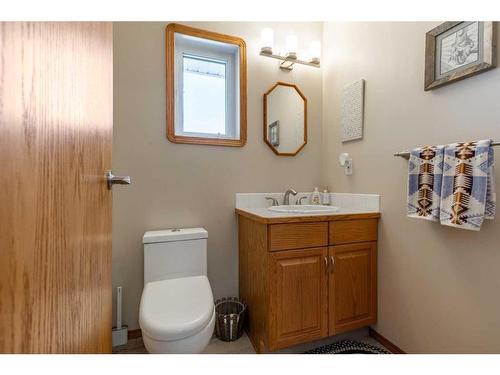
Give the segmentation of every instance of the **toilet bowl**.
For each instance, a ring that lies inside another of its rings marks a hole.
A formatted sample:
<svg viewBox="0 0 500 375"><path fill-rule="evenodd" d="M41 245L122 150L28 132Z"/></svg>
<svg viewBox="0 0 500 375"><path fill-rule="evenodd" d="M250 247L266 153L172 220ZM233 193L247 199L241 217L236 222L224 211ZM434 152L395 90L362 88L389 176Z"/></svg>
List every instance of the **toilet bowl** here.
<svg viewBox="0 0 500 375"><path fill-rule="evenodd" d="M141 300L140 311L140 324L142 331L143 339L146 349L151 353L200 353L208 343L214 331L215 319L215 311L211 288L206 276L196 276L148 283L144 289Z"/></svg>
<svg viewBox="0 0 500 375"><path fill-rule="evenodd" d="M143 237L144 247L144 273L145 285L140 302L139 321L142 332L144 345L149 353L200 353L205 348L213 334L215 322L215 312L213 296L209 281L206 275L206 251L207 231L201 228L147 232Z"/></svg>

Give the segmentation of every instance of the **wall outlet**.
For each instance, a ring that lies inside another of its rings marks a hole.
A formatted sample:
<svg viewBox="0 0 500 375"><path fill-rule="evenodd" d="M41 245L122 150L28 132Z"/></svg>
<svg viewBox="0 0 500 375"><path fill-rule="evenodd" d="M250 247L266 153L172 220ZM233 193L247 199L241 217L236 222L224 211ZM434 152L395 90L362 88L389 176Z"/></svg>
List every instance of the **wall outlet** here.
<svg viewBox="0 0 500 375"><path fill-rule="evenodd" d="M353 171L353 163L352 159L347 159L344 166L345 170L345 175L352 175Z"/></svg>
<svg viewBox="0 0 500 375"><path fill-rule="evenodd" d="M340 154L339 155L339 163L343 168L344 166L345 175L350 175L352 174L352 170L353 160L354 159L350 158L348 153L342 153Z"/></svg>

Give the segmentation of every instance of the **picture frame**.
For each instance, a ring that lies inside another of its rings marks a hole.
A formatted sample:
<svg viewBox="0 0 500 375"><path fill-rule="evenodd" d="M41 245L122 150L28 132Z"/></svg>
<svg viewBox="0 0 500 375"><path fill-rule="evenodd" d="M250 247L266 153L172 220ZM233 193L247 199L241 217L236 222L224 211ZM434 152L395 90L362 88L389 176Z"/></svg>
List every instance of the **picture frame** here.
<svg viewBox="0 0 500 375"><path fill-rule="evenodd" d="M486 71L496 67L496 51L497 27L496 22L466 21L445 22L426 33L424 90L428 91L469 77Z"/></svg>
<svg viewBox="0 0 500 375"><path fill-rule="evenodd" d="M268 126L269 130L269 134L268 138L271 145L276 147L279 146L280 141L279 140L279 119Z"/></svg>

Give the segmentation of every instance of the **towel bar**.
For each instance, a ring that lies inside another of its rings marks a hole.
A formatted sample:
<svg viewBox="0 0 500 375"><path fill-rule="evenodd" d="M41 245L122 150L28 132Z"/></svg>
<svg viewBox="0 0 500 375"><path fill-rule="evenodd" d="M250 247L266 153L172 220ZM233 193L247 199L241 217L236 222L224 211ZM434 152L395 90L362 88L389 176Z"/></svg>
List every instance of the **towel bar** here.
<svg viewBox="0 0 500 375"><path fill-rule="evenodd" d="M394 156L401 157L407 159L411 158L410 157L410 152L408 151L403 151L401 152L397 152L392 155ZM500 142L493 142L492 141L491 146L500 146Z"/></svg>

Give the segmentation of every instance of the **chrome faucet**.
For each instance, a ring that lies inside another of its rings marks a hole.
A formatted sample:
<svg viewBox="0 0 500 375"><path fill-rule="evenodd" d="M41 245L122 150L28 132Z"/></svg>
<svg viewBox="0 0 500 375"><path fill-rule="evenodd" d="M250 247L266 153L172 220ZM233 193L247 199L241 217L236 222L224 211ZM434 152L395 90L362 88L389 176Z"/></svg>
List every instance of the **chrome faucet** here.
<svg viewBox="0 0 500 375"><path fill-rule="evenodd" d="M294 196L298 194L299 193L292 188L289 188L285 193L283 201L283 205L289 205L289 198L290 194L294 195Z"/></svg>

